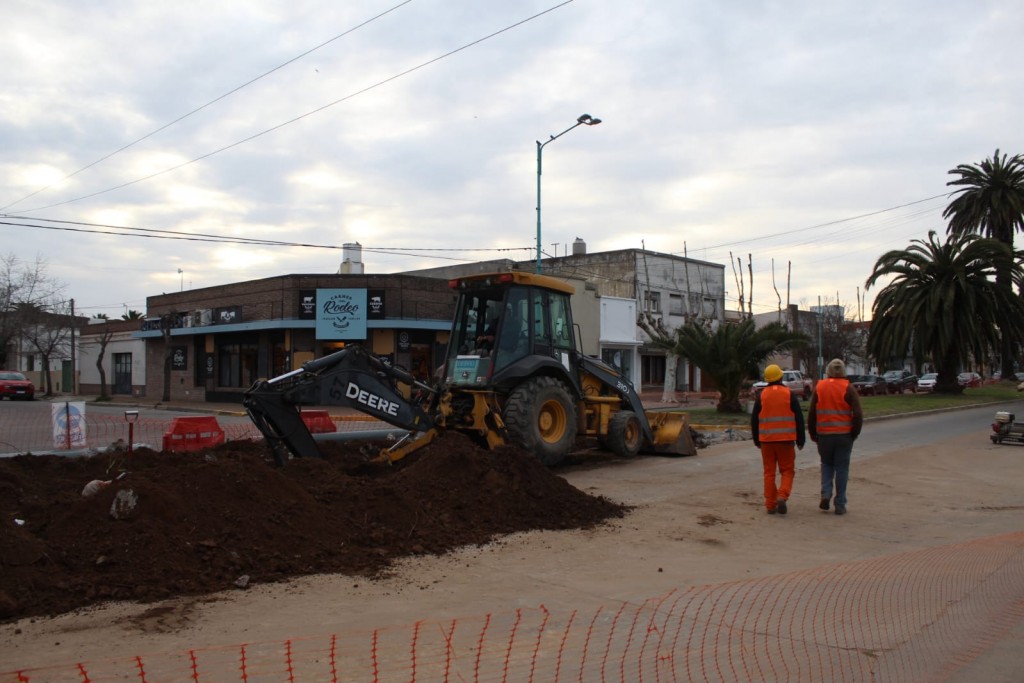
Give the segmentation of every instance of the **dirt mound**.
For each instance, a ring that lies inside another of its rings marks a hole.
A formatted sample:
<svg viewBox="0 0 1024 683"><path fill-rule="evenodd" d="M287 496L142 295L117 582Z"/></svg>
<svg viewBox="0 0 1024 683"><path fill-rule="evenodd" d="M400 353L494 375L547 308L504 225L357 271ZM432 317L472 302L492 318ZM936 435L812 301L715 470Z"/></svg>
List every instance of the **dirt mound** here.
<svg viewBox="0 0 1024 683"><path fill-rule="evenodd" d="M269 464L263 444L239 440L196 453L114 452L91 457L21 456L0 460L0 619L53 615L108 600L158 600L180 595L195 595L315 573L378 574L397 558L420 554L441 554L456 547L484 543L496 536L524 530L588 528L625 513L626 507L583 493L521 451L509 447L487 452L460 434L451 434L392 466L366 467L353 448L324 442L325 459L295 459L282 469ZM91 480L113 481L90 497L81 493Z"/></svg>

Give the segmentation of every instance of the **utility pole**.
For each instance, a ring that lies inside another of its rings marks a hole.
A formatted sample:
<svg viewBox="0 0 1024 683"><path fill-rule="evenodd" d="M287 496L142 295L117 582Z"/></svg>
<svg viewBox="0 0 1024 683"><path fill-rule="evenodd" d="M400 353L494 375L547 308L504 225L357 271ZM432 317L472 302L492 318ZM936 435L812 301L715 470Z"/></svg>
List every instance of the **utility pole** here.
<svg viewBox="0 0 1024 683"><path fill-rule="evenodd" d="M541 259L542 255L541 238L541 193L542 159L543 147L581 125L593 126L601 123L601 119L593 117L588 114L581 114L574 125L555 135L550 135L548 140L544 142L536 141L537 149L537 199L536 216L537 220L536 251L536 264L535 268L537 275L542 272Z"/></svg>
<svg viewBox="0 0 1024 683"><path fill-rule="evenodd" d="M73 298L70 301L70 310L71 316L70 320L71 360L71 391L72 395L77 395L76 367L75 350L75 302Z"/></svg>
<svg viewBox="0 0 1024 683"><path fill-rule="evenodd" d="M818 301L817 323L818 333L818 369L819 379L824 379L824 369L822 339L822 317L821 298L819 294Z"/></svg>

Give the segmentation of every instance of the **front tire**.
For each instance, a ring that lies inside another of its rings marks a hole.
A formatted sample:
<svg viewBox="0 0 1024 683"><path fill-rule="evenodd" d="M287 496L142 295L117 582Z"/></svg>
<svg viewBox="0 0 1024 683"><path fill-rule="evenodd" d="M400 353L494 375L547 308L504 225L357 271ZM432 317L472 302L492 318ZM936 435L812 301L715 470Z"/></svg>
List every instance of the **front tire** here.
<svg viewBox="0 0 1024 683"><path fill-rule="evenodd" d="M606 448L617 456L628 458L636 456L642 445L643 434L641 424L638 417L633 411L621 410L611 416L608 433L605 443Z"/></svg>
<svg viewBox="0 0 1024 683"><path fill-rule="evenodd" d="M575 439L577 428L577 418L574 401L563 383L552 377L536 377L522 383L512 391L505 405L503 418L513 443L534 454L543 465L552 466L560 464L568 454Z"/></svg>

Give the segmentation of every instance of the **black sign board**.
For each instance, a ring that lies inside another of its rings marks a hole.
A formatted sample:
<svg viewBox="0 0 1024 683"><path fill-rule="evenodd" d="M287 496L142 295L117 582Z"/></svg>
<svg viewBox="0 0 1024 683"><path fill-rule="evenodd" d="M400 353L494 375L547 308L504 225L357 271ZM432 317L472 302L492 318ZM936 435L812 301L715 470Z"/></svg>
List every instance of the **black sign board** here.
<svg viewBox="0 0 1024 683"><path fill-rule="evenodd" d="M367 289L367 319L385 319L385 294L386 290L382 289Z"/></svg>
<svg viewBox="0 0 1024 683"><path fill-rule="evenodd" d="M300 290L298 294L299 298L298 318L302 320L312 320L316 319L316 290Z"/></svg>
<svg viewBox="0 0 1024 683"><path fill-rule="evenodd" d="M241 306L232 306L230 307L224 307L215 309L213 323L218 325L223 324L232 324L242 322L241 313Z"/></svg>
<svg viewBox="0 0 1024 683"><path fill-rule="evenodd" d="M171 364L172 370L182 371L187 370L187 346L173 346L171 349Z"/></svg>

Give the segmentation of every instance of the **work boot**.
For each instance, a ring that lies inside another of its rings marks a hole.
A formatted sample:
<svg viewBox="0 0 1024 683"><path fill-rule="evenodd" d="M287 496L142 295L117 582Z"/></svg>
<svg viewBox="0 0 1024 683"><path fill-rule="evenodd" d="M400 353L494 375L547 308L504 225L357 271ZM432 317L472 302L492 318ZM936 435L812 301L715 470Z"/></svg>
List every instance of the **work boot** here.
<svg viewBox="0 0 1024 683"><path fill-rule="evenodd" d="M779 515L783 515L787 514L788 509L787 508L787 501L784 499L777 500L777 505L776 509Z"/></svg>
<svg viewBox="0 0 1024 683"><path fill-rule="evenodd" d="M830 504L830 498L826 497L822 497L820 500L819 507L820 509L825 511L829 510Z"/></svg>
<svg viewBox="0 0 1024 683"><path fill-rule="evenodd" d="M842 505L837 504L835 507L835 511L834 511L836 515L845 515L846 513L846 507Z"/></svg>

